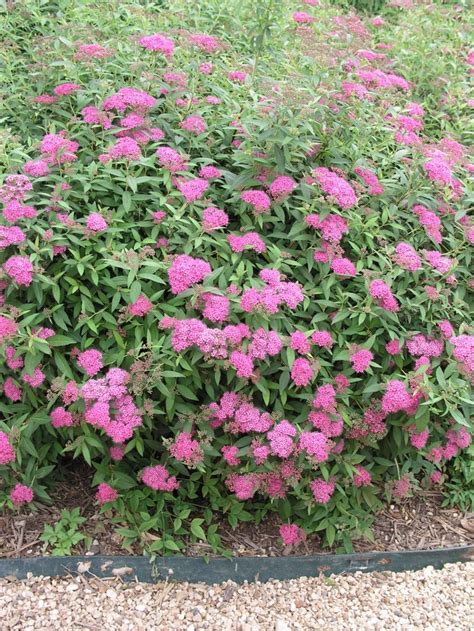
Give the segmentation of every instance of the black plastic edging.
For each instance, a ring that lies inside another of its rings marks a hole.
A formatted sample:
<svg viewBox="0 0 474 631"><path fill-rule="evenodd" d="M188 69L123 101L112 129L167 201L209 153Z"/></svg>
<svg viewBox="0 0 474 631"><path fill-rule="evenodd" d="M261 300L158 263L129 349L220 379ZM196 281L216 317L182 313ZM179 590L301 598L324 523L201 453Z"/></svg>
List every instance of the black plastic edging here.
<svg viewBox="0 0 474 631"><path fill-rule="evenodd" d="M229 580L239 583L257 581L264 582L273 579L284 580L325 575L357 572L419 570L429 565L439 569L447 563L474 561L474 545L461 547L431 550L393 552L360 553L343 555L322 554L313 556L263 557L236 557L232 559L214 558L207 561L200 557L160 557L153 560L142 556L107 556L43 557L0 559L0 577L13 577L24 580L30 572L33 576L55 577L70 575L96 576L101 578L120 577L126 580L136 580L149 583L168 580L173 581L202 582L209 584L219 583Z"/></svg>

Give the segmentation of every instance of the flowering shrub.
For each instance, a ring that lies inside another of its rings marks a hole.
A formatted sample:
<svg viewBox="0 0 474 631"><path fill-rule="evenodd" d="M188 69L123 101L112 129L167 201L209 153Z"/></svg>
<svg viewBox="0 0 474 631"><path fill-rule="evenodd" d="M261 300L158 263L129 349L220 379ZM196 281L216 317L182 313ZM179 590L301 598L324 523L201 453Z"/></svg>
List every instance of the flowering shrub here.
<svg viewBox="0 0 474 631"><path fill-rule="evenodd" d="M474 336L467 320L472 224L467 214L471 165L465 145L427 112L410 65L398 67L396 52L388 53L398 38L397 24L382 31L384 22L339 14L317 2L290 5L274 25L273 42L283 48L282 57L260 49L252 67L245 60L250 44L218 19L212 35L174 29L171 15L163 33L152 33L146 16L124 25L114 41L66 43L66 64L37 70L41 95L30 84L11 97L32 106L9 121L26 143L8 157L9 171L1 185L0 268L1 307L0 324L0 430L1 501L11 507L46 499L63 455L83 458L93 469L97 503L115 511L125 546L156 529L163 535L150 546L156 552L180 550L189 519L191 535L219 545L212 514L224 513L232 526L276 510L282 520L281 538L290 546L316 531L350 549L351 535L369 535L370 515L384 497L403 497L419 484L440 481L440 473L470 442L468 393L474 369ZM329 35L335 38L330 58L319 68L322 83L314 93L312 57ZM275 83L272 72L282 77L285 48L298 79ZM457 95L470 69L463 57ZM118 53L120 35L135 37ZM135 63L121 73L123 59ZM44 58L58 56L53 45Z"/></svg>

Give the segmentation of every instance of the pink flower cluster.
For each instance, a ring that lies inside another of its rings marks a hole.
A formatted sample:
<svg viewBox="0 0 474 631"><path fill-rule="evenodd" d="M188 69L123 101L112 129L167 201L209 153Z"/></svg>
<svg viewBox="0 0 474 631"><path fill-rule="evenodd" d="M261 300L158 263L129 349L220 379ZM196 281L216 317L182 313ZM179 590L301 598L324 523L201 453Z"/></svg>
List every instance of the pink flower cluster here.
<svg viewBox="0 0 474 631"><path fill-rule="evenodd" d="M158 465L146 467L143 472L141 477L144 484L156 491L164 491L171 492L179 488L179 484L177 481L175 476L171 476L167 469L162 465Z"/></svg>
<svg viewBox="0 0 474 631"><path fill-rule="evenodd" d="M388 285L383 280L378 279L373 281L369 285L369 293L375 300L380 307L386 311L395 312L399 311L400 307L398 302L392 293Z"/></svg>
<svg viewBox="0 0 474 631"><path fill-rule="evenodd" d="M9 436L4 432L0 430L0 465L5 465L15 461L16 457L14 448L10 442Z"/></svg>
<svg viewBox="0 0 474 631"><path fill-rule="evenodd" d="M117 491L107 483L100 483L97 490L96 494L96 498L99 504L103 505L104 504L115 501L118 497Z"/></svg>
<svg viewBox="0 0 474 631"><path fill-rule="evenodd" d="M306 539L304 530L299 527L295 524L284 524L279 527L279 532L285 546L290 546L297 545Z"/></svg>
<svg viewBox="0 0 474 631"><path fill-rule="evenodd" d="M19 483L17 483L10 493L10 499L15 506L20 506L25 503L28 503L32 501L34 496L33 491L30 487Z"/></svg>
<svg viewBox="0 0 474 631"><path fill-rule="evenodd" d="M143 317L153 309L153 303L143 294L141 294L136 301L129 305L128 309L129 313L133 316Z"/></svg>
<svg viewBox="0 0 474 631"><path fill-rule="evenodd" d="M257 214L269 212L271 204L271 200L268 195L264 192L259 190L250 190L244 191L241 195L241 199L252 206Z"/></svg>
<svg viewBox="0 0 474 631"><path fill-rule="evenodd" d="M266 251L266 246L263 240L257 232L249 232L241 236L231 234L227 236L227 240L232 250L233 251L238 253L242 252L247 248L255 250L258 253L262 253Z"/></svg>
<svg viewBox="0 0 474 631"><path fill-rule="evenodd" d="M100 351L94 349L90 349L78 354L77 361L78 365L85 371L88 376L93 376L99 372L103 368L102 355Z"/></svg>
<svg viewBox="0 0 474 631"><path fill-rule="evenodd" d="M341 208L346 209L353 207L357 202L357 198L353 189L349 183L333 171L325 167L318 167L313 172L315 177L323 191L328 195L333 198Z"/></svg>
<svg viewBox="0 0 474 631"><path fill-rule="evenodd" d="M168 271L168 275L171 291L174 295L184 292L195 284L200 282L212 271L209 263L201 259L191 257L187 255L178 255L173 261L171 266Z"/></svg>
<svg viewBox="0 0 474 631"><path fill-rule="evenodd" d="M207 232L211 232L216 229L223 228L227 226L229 222L229 218L226 212L218 208L214 207L207 207L203 212L203 216L202 225L203 229Z"/></svg>
<svg viewBox="0 0 474 631"><path fill-rule="evenodd" d="M241 308L246 312L252 312L258 309L270 314L278 313L279 307L283 304L294 311L304 298L301 286L297 283L289 282L280 280L280 274L275 270L262 270L259 277L266 283L264 288L260 290L253 288L246 289L242 295L240 303ZM273 278L268 276L267 272L274 272Z"/></svg>
<svg viewBox="0 0 474 631"><path fill-rule="evenodd" d="M6 274L11 278L19 285L28 286L31 284L33 277L33 266L28 257L20 256L12 256L4 263L3 268Z"/></svg>
<svg viewBox="0 0 474 631"><path fill-rule="evenodd" d="M384 193L384 189L381 185L375 173L368 169L360 167L356 167L354 170L355 173L361 177L364 182L369 188L369 194L374 196L378 195L382 195Z"/></svg>
<svg viewBox="0 0 474 631"><path fill-rule="evenodd" d="M84 400L86 409L84 416L86 422L103 430L114 442L119 444L124 442L132 437L134 429L142 424L140 413L127 389L127 383L130 378L129 372L118 368L112 368L107 373L105 377L97 379L90 379L80 388L80 397Z"/></svg>
<svg viewBox="0 0 474 631"><path fill-rule="evenodd" d="M203 461L204 455L200 443L196 440L192 438L190 433L182 432L177 435L174 442L169 449L170 454L177 460L184 463L188 466L193 466Z"/></svg>

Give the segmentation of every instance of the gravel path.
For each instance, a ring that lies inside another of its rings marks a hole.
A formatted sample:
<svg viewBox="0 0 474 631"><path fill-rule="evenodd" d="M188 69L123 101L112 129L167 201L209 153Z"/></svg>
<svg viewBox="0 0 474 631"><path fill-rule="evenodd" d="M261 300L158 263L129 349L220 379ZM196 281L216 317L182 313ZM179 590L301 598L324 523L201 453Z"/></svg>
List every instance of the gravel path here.
<svg viewBox="0 0 474 631"><path fill-rule="evenodd" d="M420 571L401 574L388 572L339 576L239 585L233 583L211 586L200 584L145 584L82 578L56 579L30 578L25 581L10 581L0 578L0 626L1 630L60 629L66 631L84 629L103 631L164 631L168 630L197 631L204 629L224 631L267 631L374 629L379 630L470 630L474 628L474 563L449 565L438 571L430 567Z"/></svg>

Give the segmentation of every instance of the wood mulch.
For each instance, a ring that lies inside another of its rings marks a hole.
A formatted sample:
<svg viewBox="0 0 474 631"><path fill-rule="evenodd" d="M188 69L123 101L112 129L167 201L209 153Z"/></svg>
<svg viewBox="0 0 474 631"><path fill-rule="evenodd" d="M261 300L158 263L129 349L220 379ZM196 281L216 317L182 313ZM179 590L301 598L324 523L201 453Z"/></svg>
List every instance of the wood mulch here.
<svg viewBox="0 0 474 631"><path fill-rule="evenodd" d="M107 516L98 512L91 486L88 471L72 468L66 480L59 483L52 497L53 505L38 504L35 512L24 510L19 513L4 512L0 517L0 557L38 556L49 554L40 538L45 524L54 525L63 509L70 509L80 506L82 514L88 521L79 529L89 536L88 546L83 543L77 545L73 554L140 554L139 545L127 551L121 546L121 537L114 532L115 526ZM474 544L474 513L466 514L455 508L442 508L442 494L435 491L419 491L416 496L388 506L377 514L373 527L374 541L360 540L354 542L354 552L416 550L442 548ZM285 549L279 537L278 528L281 523L276 515L269 515L260 525L241 523L233 531L224 520L218 529L223 546L237 556L281 556L289 553L302 555L328 553L317 535L312 535L295 549ZM189 544L185 553L189 556L213 554L207 543Z"/></svg>

